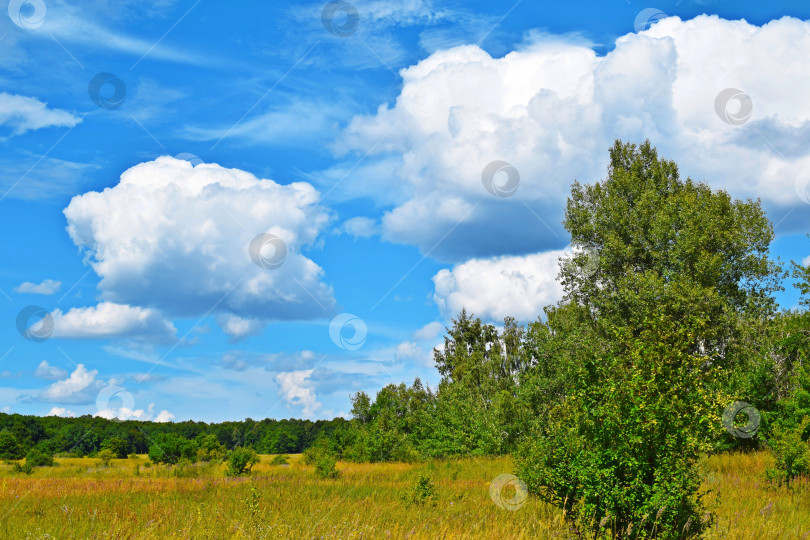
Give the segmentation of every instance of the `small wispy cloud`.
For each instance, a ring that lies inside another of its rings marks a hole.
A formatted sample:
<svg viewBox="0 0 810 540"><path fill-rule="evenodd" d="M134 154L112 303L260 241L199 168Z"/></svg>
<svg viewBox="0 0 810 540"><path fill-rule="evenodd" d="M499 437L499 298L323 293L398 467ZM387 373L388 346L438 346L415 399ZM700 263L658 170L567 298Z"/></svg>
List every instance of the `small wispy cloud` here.
<svg viewBox="0 0 810 540"><path fill-rule="evenodd" d="M11 130L13 135L19 135L29 131L50 127L73 127L83 120L67 111L48 107L48 104L34 97L23 96L0 91L0 126L6 126Z"/></svg>
<svg viewBox="0 0 810 540"><path fill-rule="evenodd" d="M47 295L51 295L57 292L61 287L61 281L57 281L50 279L46 279L40 283L24 282L14 288L14 292L21 293Z"/></svg>

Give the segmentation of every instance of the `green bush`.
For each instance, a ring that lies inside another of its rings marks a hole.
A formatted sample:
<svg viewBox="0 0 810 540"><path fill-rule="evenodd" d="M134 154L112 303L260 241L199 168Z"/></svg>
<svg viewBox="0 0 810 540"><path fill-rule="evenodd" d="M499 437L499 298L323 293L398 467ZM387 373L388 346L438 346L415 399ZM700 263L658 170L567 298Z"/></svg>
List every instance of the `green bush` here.
<svg viewBox="0 0 810 540"><path fill-rule="evenodd" d="M197 447L197 461L201 461L220 462L226 459L227 455L227 450L224 445L221 444L216 436L212 434L200 434L195 440Z"/></svg>
<svg viewBox="0 0 810 540"><path fill-rule="evenodd" d="M422 505L427 503L434 504L438 497L437 490L429 475L422 473L409 491L403 496L403 500L408 504Z"/></svg>
<svg viewBox="0 0 810 540"><path fill-rule="evenodd" d="M260 460L257 454L252 448L238 447L231 451L228 456L228 464L226 472L226 476L237 476L249 473L253 466L260 461Z"/></svg>
<svg viewBox="0 0 810 540"><path fill-rule="evenodd" d="M154 436L153 443L149 448L148 454L151 461L155 463L159 463L176 464L179 460L184 458L192 461L196 459L196 446L194 442L173 433L161 433Z"/></svg>
<svg viewBox="0 0 810 540"><path fill-rule="evenodd" d="M33 474L33 467L28 463L21 465L18 463L14 463L13 472L18 473Z"/></svg>
<svg viewBox="0 0 810 540"><path fill-rule="evenodd" d="M200 471L191 460L182 457L174 466L171 472L172 476L179 478L195 478L200 476Z"/></svg>
<svg viewBox="0 0 810 540"><path fill-rule="evenodd" d="M333 479L338 477L340 473L335 467L338 459L337 455L329 445L327 440L321 439L312 446L303 452L303 463L306 465L314 466L316 475L321 478L328 478Z"/></svg>
<svg viewBox="0 0 810 540"><path fill-rule="evenodd" d="M97 457L100 458L104 467L109 467L112 459L116 457L115 453L111 450L106 448L98 452Z"/></svg>
<svg viewBox="0 0 810 540"><path fill-rule="evenodd" d="M768 441L768 445L775 459L775 467L766 471L768 479L781 485L788 484L798 476L810 474L810 443L801 437L810 425L810 417L803 419L800 425L794 428L775 427L771 437Z"/></svg>
<svg viewBox="0 0 810 540"><path fill-rule="evenodd" d="M25 464L31 467L50 466L54 466L55 464L52 456L47 454L43 453L36 449L31 449L28 453L25 458Z"/></svg>
<svg viewBox="0 0 810 540"><path fill-rule="evenodd" d="M328 479L335 479L339 477L340 473L336 468L337 458L335 455L330 452L318 452L314 462L316 475L321 478Z"/></svg>
<svg viewBox="0 0 810 540"><path fill-rule="evenodd" d="M312 446L303 451L302 456L302 460L304 464L310 466L314 465L318 458L325 450L324 448L316 446Z"/></svg>
<svg viewBox="0 0 810 540"><path fill-rule="evenodd" d="M279 455L274 456L270 463L272 465L287 465L289 464L289 460L288 456L283 454L279 454Z"/></svg>

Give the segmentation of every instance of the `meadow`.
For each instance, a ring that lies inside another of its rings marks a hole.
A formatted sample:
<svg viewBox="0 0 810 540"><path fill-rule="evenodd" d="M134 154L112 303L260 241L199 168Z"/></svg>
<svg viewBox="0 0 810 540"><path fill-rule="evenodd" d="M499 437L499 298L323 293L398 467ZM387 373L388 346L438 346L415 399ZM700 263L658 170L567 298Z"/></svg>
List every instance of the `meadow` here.
<svg viewBox="0 0 810 540"><path fill-rule="evenodd" d="M247 477L225 477L223 464L198 464L183 466L150 465L145 455L134 458L113 460L106 468L98 458L57 458L58 467L38 467L31 475L14 473L12 464L0 465L0 538L254 538L499 538L575 538L559 510L531 496L513 512L497 506L490 497L489 484L497 476L514 470L510 457L467 458L416 463L339 463L340 476L337 480L321 479L295 455L288 466L270 464L272 457L265 454ZM772 486L762 477L772 458L767 452L718 454L701 461L705 487L711 489L717 521L706 537L716 539L781 539L810 537L810 491L806 479L789 488ZM428 475L436 490L436 497L417 504L408 498L420 476Z"/></svg>

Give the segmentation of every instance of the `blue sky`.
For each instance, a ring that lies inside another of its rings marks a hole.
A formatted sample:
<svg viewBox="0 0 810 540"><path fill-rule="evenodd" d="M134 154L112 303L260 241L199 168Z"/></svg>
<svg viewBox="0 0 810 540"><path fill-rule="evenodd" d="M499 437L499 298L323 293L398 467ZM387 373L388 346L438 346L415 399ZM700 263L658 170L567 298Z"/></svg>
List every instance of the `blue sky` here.
<svg viewBox="0 0 810 540"><path fill-rule="evenodd" d="M430 360L444 327L463 305L496 324L509 314L526 323L560 297L556 262L569 243L560 221L570 183L602 179L611 141L651 139L661 154L680 163L681 173L743 198L760 198L775 226L774 254L784 260L808 260L810 203L810 60L798 53L810 48L810 5L805 2L548 2L426 2L249 3L237 7L209 1L83 2L13 0L0 18L0 254L0 359L0 408L6 412L208 421L272 417L329 418L349 412L349 394L419 377L433 386L440 379ZM779 298L782 307L795 307L798 298L790 286Z"/></svg>

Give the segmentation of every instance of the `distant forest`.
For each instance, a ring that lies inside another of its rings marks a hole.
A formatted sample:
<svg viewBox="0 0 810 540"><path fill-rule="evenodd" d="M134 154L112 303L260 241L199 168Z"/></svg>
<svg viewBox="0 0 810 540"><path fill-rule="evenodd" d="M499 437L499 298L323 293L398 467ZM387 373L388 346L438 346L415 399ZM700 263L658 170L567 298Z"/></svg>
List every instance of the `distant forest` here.
<svg viewBox="0 0 810 540"><path fill-rule="evenodd" d="M174 434L190 441L201 440L207 435L213 435L227 451L242 446L250 447L261 453L299 453L311 446L319 437L328 437L336 429L348 423L343 419L310 421L297 419L283 420L266 419L261 421L247 420L211 424L191 421L170 423L159 423L133 420L117 421L87 415L76 418L67 418L52 416L42 417L0 413L0 459L15 459L23 457L30 449L34 448L45 454L60 456L79 456L94 455L106 448L113 448L120 458L133 453L146 454L161 434Z"/></svg>

